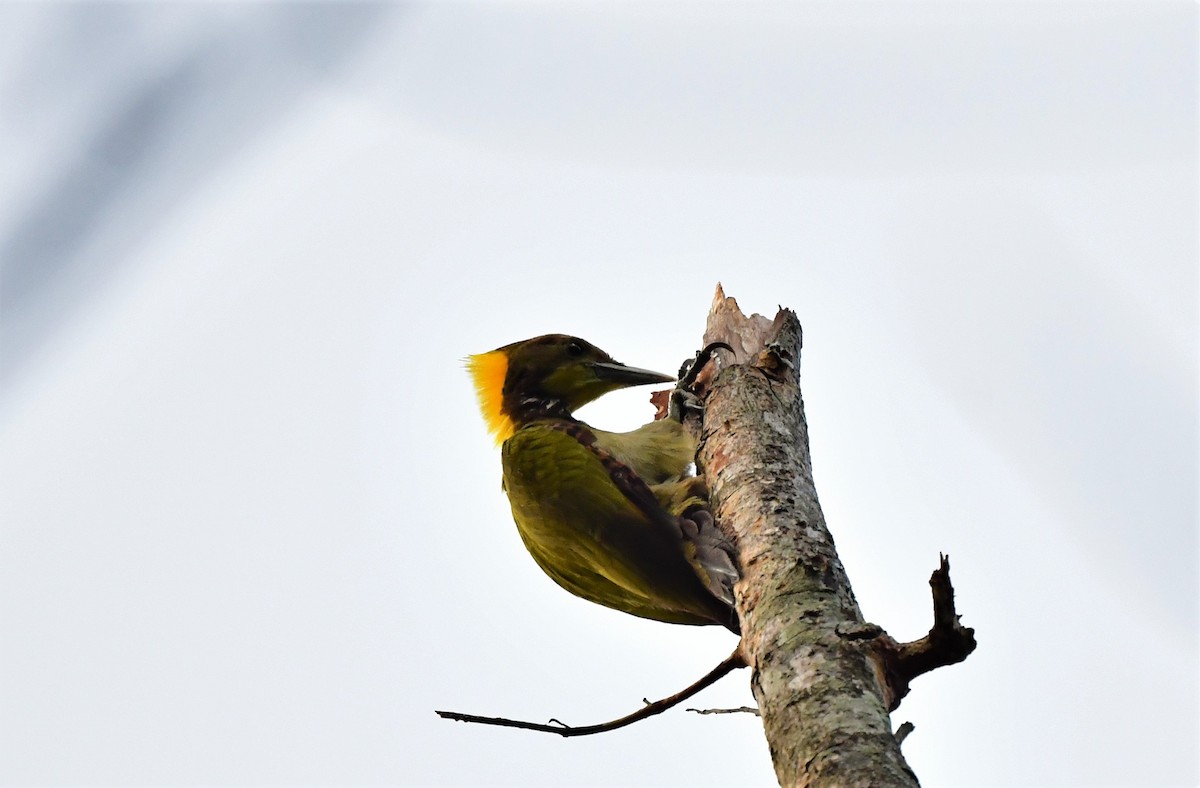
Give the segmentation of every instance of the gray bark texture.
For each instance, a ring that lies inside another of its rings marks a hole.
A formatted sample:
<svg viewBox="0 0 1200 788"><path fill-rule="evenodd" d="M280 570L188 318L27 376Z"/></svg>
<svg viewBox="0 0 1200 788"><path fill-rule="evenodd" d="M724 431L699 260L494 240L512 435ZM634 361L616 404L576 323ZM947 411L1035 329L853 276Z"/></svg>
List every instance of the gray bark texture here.
<svg viewBox="0 0 1200 788"><path fill-rule="evenodd" d="M804 408L799 385L801 327L794 313L782 308L774 320L757 315L747 319L718 286L704 341L728 343L734 351L721 350L696 385L706 401L696 463L710 486L712 510L719 525L737 544L742 577L735 590L743 634L741 654L752 670L752 688L758 702L776 773L781 786L918 786L902 754L889 717L914 675L963 658L974 648L973 632L958 625L945 560L941 569L950 602L939 611L935 584L935 628L925 639L902 646L864 620L822 514L813 481Z"/></svg>

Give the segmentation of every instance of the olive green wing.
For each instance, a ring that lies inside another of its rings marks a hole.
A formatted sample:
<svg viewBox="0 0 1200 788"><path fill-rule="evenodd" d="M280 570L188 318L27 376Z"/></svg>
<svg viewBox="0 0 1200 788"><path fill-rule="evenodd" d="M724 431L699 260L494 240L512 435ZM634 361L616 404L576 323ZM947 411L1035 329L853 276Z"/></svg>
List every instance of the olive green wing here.
<svg viewBox="0 0 1200 788"><path fill-rule="evenodd" d="M520 535L539 566L559 584L578 596L634 615L677 623L719 623L730 627L731 607L712 593L694 565L695 549L684 534L695 525L664 512L652 490L627 467L596 447L589 429L577 423L542 422L524 427L505 442L502 452L505 486Z"/></svg>

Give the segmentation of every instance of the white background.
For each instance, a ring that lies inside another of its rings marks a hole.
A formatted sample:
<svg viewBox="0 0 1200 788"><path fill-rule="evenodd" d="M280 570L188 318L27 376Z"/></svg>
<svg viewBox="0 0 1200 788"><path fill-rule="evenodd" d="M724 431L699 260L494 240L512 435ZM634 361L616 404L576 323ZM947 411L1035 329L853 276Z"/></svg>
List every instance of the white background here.
<svg viewBox="0 0 1200 788"><path fill-rule="evenodd" d="M770 785L774 780L759 723L748 716L697 717L679 710L619 732L580 741L439 721L434 708L587 724L623 714L698 677L734 647L729 633L642 621L575 600L542 575L521 548L499 486L499 461L479 417L461 357L546 331L580 334L627 363L671 372L696 349L717 281L750 312L795 308L805 328L803 378L818 491L865 615L906 640L930 625L928 574L948 551L965 623L978 629L979 650L964 663L921 677L893 719L917 724L903 750L925 786L1188 785L1197 784L1197 13L1194 5L431 4L427 5L0 5L0 783L7 785ZM630 429L651 417L645 389L614 394L581 414L604 428ZM696 699L707 707L751 702L745 671Z"/></svg>

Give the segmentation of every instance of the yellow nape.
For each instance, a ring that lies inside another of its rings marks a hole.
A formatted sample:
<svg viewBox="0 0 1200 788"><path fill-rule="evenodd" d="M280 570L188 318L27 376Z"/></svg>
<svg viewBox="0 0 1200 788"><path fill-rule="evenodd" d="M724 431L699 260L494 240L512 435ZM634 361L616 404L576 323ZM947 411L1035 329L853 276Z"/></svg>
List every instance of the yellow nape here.
<svg viewBox="0 0 1200 788"><path fill-rule="evenodd" d="M489 431L494 435L498 446L514 434L515 426L503 409L503 389L507 372L508 362L506 354L501 349L486 353L469 356L466 360L467 367L473 379L480 407Z"/></svg>

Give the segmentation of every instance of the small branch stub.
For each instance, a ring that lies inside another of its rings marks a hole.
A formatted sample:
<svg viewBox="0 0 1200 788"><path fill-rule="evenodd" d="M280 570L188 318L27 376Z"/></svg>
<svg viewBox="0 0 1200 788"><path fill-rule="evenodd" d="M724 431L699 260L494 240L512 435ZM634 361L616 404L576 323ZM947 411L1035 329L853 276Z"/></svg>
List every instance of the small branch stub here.
<svg viewBox="0 0 1200 788"><path fill-rule="evenodd" d="M977 645L973 629L962 625L956 610L953 586L950 579L950 564L948 555L940 555L939 567L933 572L929 580L933 601L934 623L927 635L915 641L900 644L884 633L876 641L878 652L884 661L890 698L889 708L893 711L908 692L912 679L938 668L961 662L974 651Z"/></svg>

